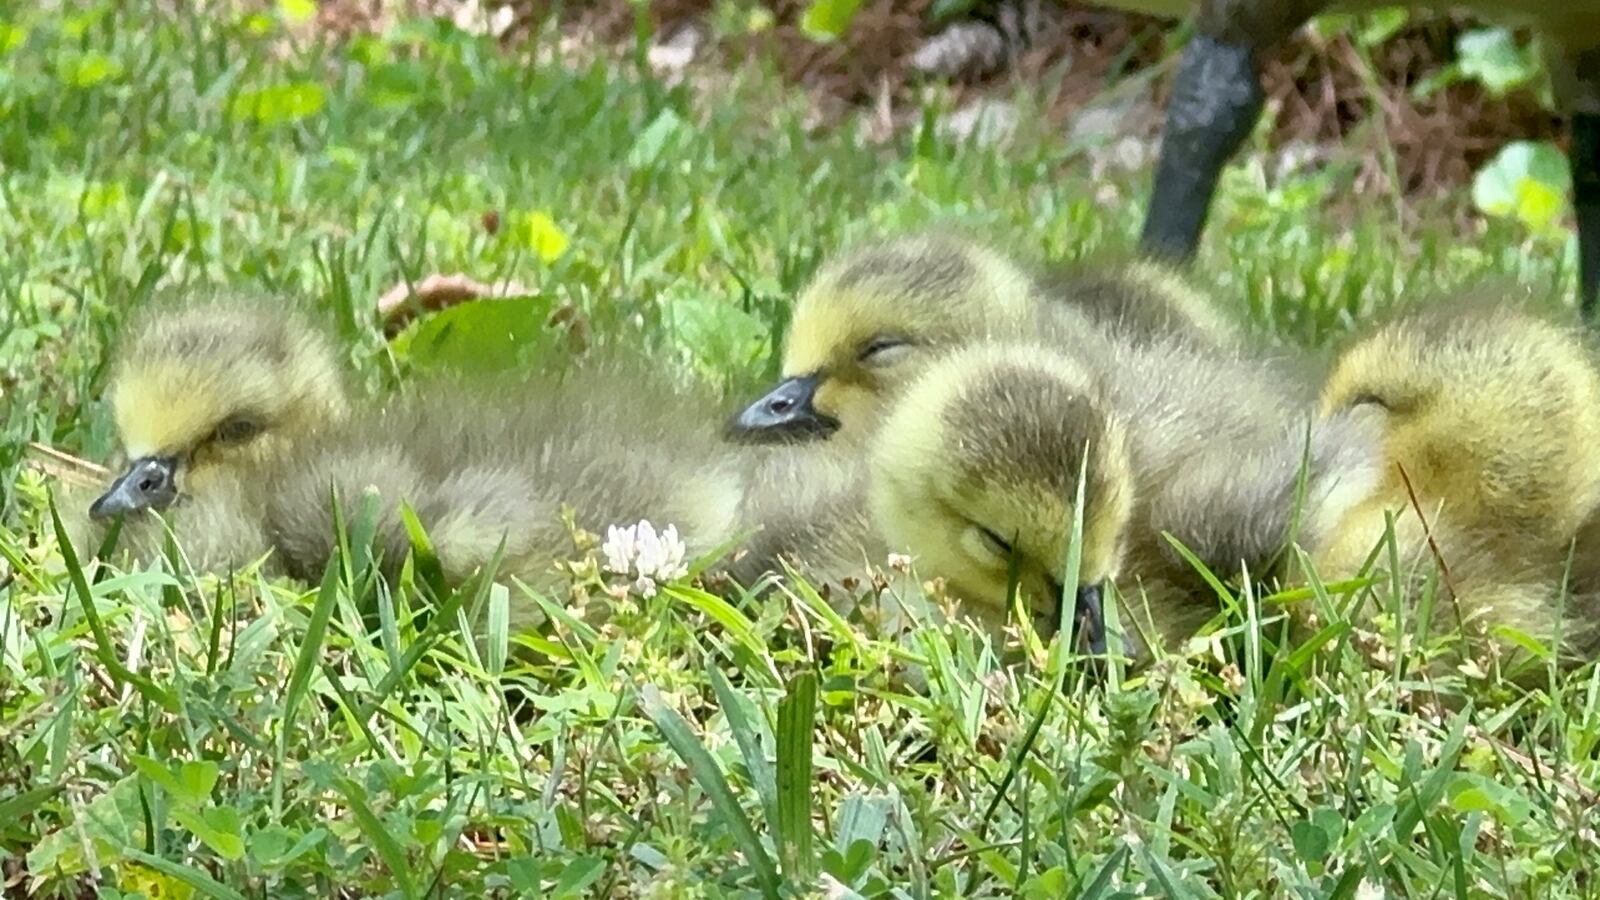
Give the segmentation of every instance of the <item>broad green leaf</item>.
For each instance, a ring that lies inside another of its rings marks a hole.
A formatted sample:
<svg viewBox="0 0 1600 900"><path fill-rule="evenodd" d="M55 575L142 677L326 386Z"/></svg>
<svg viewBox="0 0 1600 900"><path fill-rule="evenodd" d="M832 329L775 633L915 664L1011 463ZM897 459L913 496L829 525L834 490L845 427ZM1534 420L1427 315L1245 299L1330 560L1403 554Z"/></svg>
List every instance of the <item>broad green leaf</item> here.
<svg viewBox="0 0 1600 900"><path fill-rule="evenodd" d="M123 851L125 856L178 880L203 894L216 900L246 900L245 896L237 891L217 881L201 869L180 863L133 848L128 848Z"/></svg>
<svg viewBox="0 0 1600 900"><path fill-rule="evenodd" d="M207 801L219 775L217 763L209 761L189 761L173 766L164 764L150 757L134 754L130 759L139 773L168 792L175 803L195 808Z"/></svg>
<svg viewBox="0 0 1600 900"><path fill-rule="evenodd" d="M326 102L325 90L321 85L308 81L297 81L273 86L259 90L243 92L236 96L229 110L230 117L237 121L252 120L263 125L275 125L299 121L319 113Z"/></svg>
<svg viewBox="0 0 1600 900"><path fill-rule="evenodd" d="M170 810L174 819L222 857L231 861L243 858L245 845L239 813L231 807L217 807L201 810L175 806Z"/></svg>
<svg viewBox="0 0 1600 900"><path fill-rule="evenodd" d="M770 342L769 326L728 299L697 293L670 296L663 311L678 345L691 355L695 366L709 376L748 369L767 352Z"/></svg>
<svg viewBox="0 0 1600 900"><path fill-rule="evenodd" d="M58 77L65 83L71 86L81 88L90 87L120 76L124 70L120 62L99 52L90 51L82 54L64 57L58 64Z"/></svg>
<svg viewBox="0 0 1600 900"><path fill-rule="evenodd" d="M1559 150L1550 144L1520 141L1508 145L1475 176L1472 191L1473 202L1478 209L1489 216L1514 219L1536 234L1552 237L1563 236L1561 224L1566 209L1571 180L1567 160Z"/></svg>
<svg viewBox="0 0 1600 900"><path fill-rule="evenodd" d="M317 3L313 0L277 0L277 8L285 21L294 24L304 23L312 19L317 14Z"/></svg>
<svg viewBox="0 0 1600 900"><path fill-rule="evenodd" d="M1494 27L1465 32L1457 40L1458 67L1462 73L1478 80L1494 94L1501 95L1530 83L1539 75L1540 67L1536 58L1517 43L1513 34L1508 28Z"/></svg>
<svg viewBox="0 0 1600 900"><path fill-rule="evenodd" d="M1309 863L1321 863L1326 859L1330 849L1330 836L1320 827L1308 819L1294 823L1290 830L1290 837L1296 852L1302 861Z"/></svg>
<svg viewBox="0 0 1600 900"><path fill-rule="evenodd" d="M556 898L572 898L586 896L586 889L593 885L605 871L605 860L597 856L581 856L566 864L551 893Z"/></svg>
<svg viewBox="0 0 1600 900"><path fill-rule="evenodd" d="M143 845L147 837L140 797L141 779L138 774L130 774L78 809L78 821L63 825L44 835L27 852L26 861L27 871L72 875L87 871L86 849L93 853L97 863L102 866L115 862L123 848ZM92 843L92 847L84 848L85 837Z"/></svg>
<svg viewBox="0 0 1600 900"><path fill-rule="evenodd" d="M802 15L801 26L803 31L814 40L829 42L835 40L847 30L861 6L861 0L813 0Z"/></svg>
<svg viewBox="0 0 1600 900"><path fill-rule="evenodd" d="M529 246L543 263L549 264L553 263L565 254L570 245L570 239L567 235L550 215L542 211L533 211L524 217L523 230Z"/></svg>
<svg viewBox="0 0 1600 900"><path fill-rule="evenodd" d="M414 61L374 64L367 71L363 89L365 96L374 106L388 108L409 106L427 96L431 83L427 69Z"/></svg>
<svg viewBox="0 0 1600 900"><path fill-rule="evenodd" d="M27 39L29 32L27 27L4 23L0 23L0 54L5 54L19 46Z"/></svg>
<svg viewBox="0 0 1600 900"><path fill-rule="evenodd" d="M482 299L458 305L432 315L401 345L413 363L423 368L477 372L508 371L532 361L541 361L564 345L564 332L547 324L557 304L553 297L533 296Z"/></svg>

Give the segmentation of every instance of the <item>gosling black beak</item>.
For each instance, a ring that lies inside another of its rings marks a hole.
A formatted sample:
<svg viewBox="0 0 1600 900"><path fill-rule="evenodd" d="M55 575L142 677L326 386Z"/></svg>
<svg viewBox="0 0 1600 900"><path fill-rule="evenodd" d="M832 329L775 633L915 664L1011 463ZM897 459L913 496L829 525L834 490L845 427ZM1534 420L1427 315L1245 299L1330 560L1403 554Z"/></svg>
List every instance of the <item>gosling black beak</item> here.
<svg viewBox="0 0 1600 900"><path fill-rule="evenodd" d="M1104 655L1107 651L1107 645L1102 596L1102 584L1080 586L1077 592L1074 620L1076 640L1092 655Z"/></svg>
<svg viewBox="0 0 1600 900"><path fill-rule="evenodd" d="M742 410L728 425L727 432L730 438L747 443L769 443L796 442L825 439L840 427L838 420L818 412L813 405L814 396L823 376L812 374L785 379L765 395Z"/></svg>
<svg viewBox="0 0 1600 900"><path fill-rule="evenodd" d="M127 513L133 513L149 509L162 509L171 504L177 495L175 479L177 460L173 457L143 457L132 462L127 471L114 482L108 490L91 505L89 512L91 519L103 520Z"/></svg>

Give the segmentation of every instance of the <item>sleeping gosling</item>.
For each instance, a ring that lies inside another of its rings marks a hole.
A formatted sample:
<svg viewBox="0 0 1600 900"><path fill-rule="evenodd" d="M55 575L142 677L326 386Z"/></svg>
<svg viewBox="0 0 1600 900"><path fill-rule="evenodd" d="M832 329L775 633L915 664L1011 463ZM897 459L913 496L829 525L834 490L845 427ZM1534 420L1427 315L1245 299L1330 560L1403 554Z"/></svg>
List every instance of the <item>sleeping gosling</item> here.
<svg viewBox="0 0 1600 900"><path fill-rule="evenodd" d="M1303 465L1309 465L1304 528L1320 529L1369 475L1365 471L1370 435L1350 421L1310 430L1303 421L1286 420L1271 399L1204 354L1162 350L1160 371L1142 351L1124 346L1113 356L1028 344L995 342L952 353L931 368L898 403L872 442L872 499L874 518L892 546L908 549L924 577L941 577L992 625L1003 622L1012 575L1033 614L1052 626L1064 596L1094 645L1102 587L1113 582L1123 603L1123 621L1135 623L1144 639L1125 636L1131 655L1145 657L1150 639L1169 642L1187 636L1219 611L1219 601L1199 573L1162 536L1169 532L1221 578L1246 571L1263 578L1297 525L1297 492ZM1076 585L1061 584L1081 472L1085 474L1080 580ZM1230 397L1227 403L1207 402L1207 396Z"/></svg>
<svg viewBox="0 0 1600 900"><path fill-rule="evenodd" d="M1482 627L1509 626L1542 641L1585 630L1555 621L1553 600L1574 538L1600 507L1600 368L1579 326L1531 311L1525 305L1488 293L1415 307L1381 324L1347 348L1336 360L1321 401L1325 415L1364 409L1382 421L1382 477L1313 556L1323 577L1346 577L1359 571L1385 532L1386 516L1393 516L1405 579L1434 569L1434 540L1463 618Z"/></svg>
<svg viewBox="0 0 1600 900"><path fill-rule="evenodd" d="M871 433L887 404L941 354L987 339L1041 339L1059 329L1074 335L1095 331L1120 340L1174 339L1220 350L1236 348L1241 333L1208 298L1160 264L1137 262L1122 266L1082 266L1038 276L982 243L938 231L858 247L823 268L796 301L784 352L782 381L739 414L730 425L730 436L750 443L819 440L839 432L858 443Z"/></svg>

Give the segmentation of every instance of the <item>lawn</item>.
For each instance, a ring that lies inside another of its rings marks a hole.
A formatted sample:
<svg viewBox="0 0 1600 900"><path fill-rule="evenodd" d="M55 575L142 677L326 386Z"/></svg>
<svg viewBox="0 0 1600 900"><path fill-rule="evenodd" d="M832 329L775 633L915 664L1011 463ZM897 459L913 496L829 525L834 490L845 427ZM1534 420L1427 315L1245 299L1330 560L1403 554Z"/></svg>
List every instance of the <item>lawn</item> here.
<svg viewBox="0 0 1600 900"><path fill-rule="evenodd" d="M433 318L387 341L375 305L392 286L442 272L522 284L529 299L506 306L535 324L557 308L593 342L635 345L744 397L774 373L787 301L822 258L854 239L953 221L1025 257L1065 260L1133 250L1148 178L1142 171L1091 178L1086 150L1040 114L1038 86L1017 85L1018 130L998 146L951 138L938 126L950 98L930 87L921 121L877 142L863 120L813 129L806 95L763 63L698 68L678 86L651 75L641 44L588 60L548 35L517 52L428 20L340 43L318 38L286 3L261 14L171 14L106 2L7 12L0 22L0 417L0 868L5 894L53 896L946 896L1588 896L1593 890L1600 683L1593 665L1518 689L1474 669L1430 675L1421 662L1438 648L1351 626L1322 586L1274 596L1226 592L1218 626L1147 670L1102 673L1036 647L1010 667L969 627L921 628L903 645L830 613L799 578L786 590L720 597L683 587L623 604L603 626L565 620L517 654L426 611L413 581L382 590L347 558L319 586L269 580L248 571L224 580L164 564L86 582L57 546L48 498L53 484L23 453L29 440L103 460L115 444L99 393L120 322L153 293L215 288L312 299L335 312L352 363L373 390L460 359L537 366L554 344L538 325L508 343L452 348ZM1383 196L1348 200L1348 164L1277 179L1261 144L1228 174L1196 276L1277 340L1313 353L1388 304L1496 276L1571 296L1565 242ZM1284 639L1283 603L1318 603L1326 628L1303 643ZM471 606L496 590L485 584L444 601Z"/></svg>

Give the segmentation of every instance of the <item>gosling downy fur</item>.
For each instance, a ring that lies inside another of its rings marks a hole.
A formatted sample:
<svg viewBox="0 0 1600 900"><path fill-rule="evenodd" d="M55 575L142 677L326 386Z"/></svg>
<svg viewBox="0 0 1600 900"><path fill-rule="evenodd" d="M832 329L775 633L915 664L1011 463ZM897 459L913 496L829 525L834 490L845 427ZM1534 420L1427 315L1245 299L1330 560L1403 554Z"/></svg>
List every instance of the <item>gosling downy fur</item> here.
<svg viewBox="0 0 1600 900"><path fill-rule="evenodd" d="M270 536L292 574L311 578L332 552L335 529L328 497L330 488L349 517L367 490L379 497L378 543L388 566L402 561L408 541L397 510L401 501L411 505L435 546L448 579L461 580L503 552L502 570L541 590L553 590L562 580L553 564L578 554L561 512L571 507L576 527L595 534L644 520L678 529L692 557L716 546L734 534L741 496L738 466L718 448L714 397L666 384L652 389L636 367L605 363L577 368L563 376L463 381L447 379L424 384L377 408L356 412L347 427L318 437L298 455L268 505Z"/></svg>
<svg viewBox="0 0 1600 900"><path fill-rule="evenodd" d="M1370 435L1349 424L1311 429L1309 419L1284 416L1279 399L1250 367L1224 365L1208 354L1168 343L1156 352L1129 345L1068 347L996 342L961 350L936 363L899 402L873 441L872 509L891 546L908 548L924 576L939 576L992 622L1003 612L1014 553L1020 590L1048 624L1064 588L1079 591L1078 613L1083 614L1083 592L1112 581L1123 603L1123 620L1139 630L1124 636L1133 655L1144 656L1142 636L1179 640L1216 614L1219 601L1200 575L1162 535L1169 532L1219 577L1228 578L1246 567L1254 578L1269 574L1280 549L1291 539L1302 499L1305 528L1316 529L1351 494L1347 482L1364 480ZM1086 474L1080 585L1060 585L1081 471ZM1299 497L1302 469L1309 489Z"/></svg>
<svg viewBox="0 0 1600 900"><path fill-rule="evenodd" d="M1177 339L1198 347L1222 351L1245 349L1247 342L1241 323L1223 311L1217 302L1174 268L1156 260L1138 259L1120 263L1104 260L1058 268L1044 276L1040 289L1045 298L1081 311L1116 340L1136 342Z"/></svg>
<svg viewBox="0 0 1600 900"><path fill-rule="evenodd" d="M311 435L341 423L349 412L348 391L329 336L306 312L282 302L263 298L212 295L159 301L133 317L113 358L108 396L118 432L125 471L93 503L79 500L64 508L79 551L96 549L110 519L124 515L120 543L143 559L159 553L169 525L197 568L221 570L242 565L267 552L260 502L269 470Z"/></svg>
<svg viewBox="0 0 1600 900"><path fill-rule="evenodd" d="M987 339L1035 339L1059 329L1074 334L1097 329L1117 341L1175 340L1221 351L1241 346L1241 331L1203 294L1172 271L1154 262L1058 268L1047 276L1028 269L979 242L941 231L889 240L857 248L824 267L802 293L795 306L784 354L782 382L736 417L729 430L735 437L752 442L814 440L839 432L856 441L864 440L891 401L931 362L944 353Z"/></svg>
<svg viewBox="0 0 1600 900"><path fill-rule="evenodd" d="M750 587L766 574L782 574L787 563L815 586L825 589L836 605L849 605L860 582L887 559L888 548L875 529L865 507L868 474L864 456L856 449L830 443L747 448L741 458L743 479L738 531L750 535L721 569L737 583Z"/></svg>
<svg viewBox="0 0 1600 900"><path fill-rule="evenodd" d="M1600 509L1600 374L1592 348L1576 323L1533 312L1526 303L1489 293L1419 306L1382 323L1348 347L1336 360L1321 401L1325 415L1363 409L1383 422L1382 478L1314 556L1323 577L1348 575L1357 571L1385 531L1385 515L1393 515L1405 572L1395 574L1414 581L1435 567L1429 536L1437 546L1463 619L1485 628L1508 626L1547 643L1560 633L1592 646L1592 600L1581 599L1599 588L1580 576L1572 586L1588 613L1557 622L1555 602L1571 545ZM1576 574L1584 576L1587 554L1579 553Z"/></svg>
<svg viewBox="0 0 1600 900"><path fill-rule="evenodd" d="M572 506L578 526L594 532L647 519L659 526L676 523L692 553L714 546L733 532L741 496L736 470L715 435L716 408L711 392L663 382L658 371L623 359L594 361L562 377L548 376L479 381L435 379L391 400L351 409L330 342L296 312L211 298L155 310L134 328L118 355L110 392L131 468L95 505L95 527L84 530L83 548L93 550L109 517L119 515L139 557L153 556L165 542L160 512L184 548L206 569L234 568L271 551L271 567L308 580L319 578L334 548L333 501L354 518L369 488L380 500L375 542L387 566L399 565L410 542L397 510L403 501L415 509L451 579L464 579L503 548L505 571L547 588L554 560L576 555L561 509Z"/></svg>

